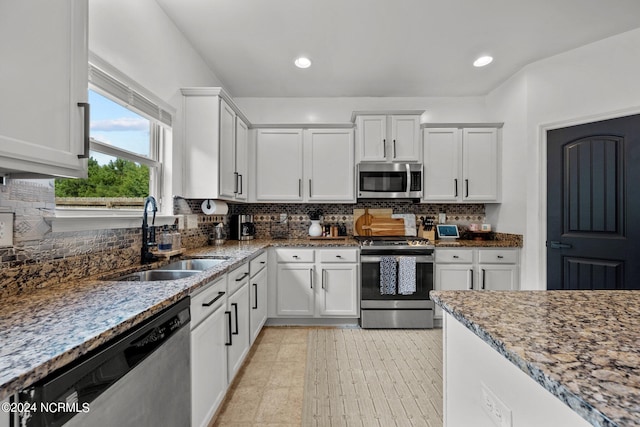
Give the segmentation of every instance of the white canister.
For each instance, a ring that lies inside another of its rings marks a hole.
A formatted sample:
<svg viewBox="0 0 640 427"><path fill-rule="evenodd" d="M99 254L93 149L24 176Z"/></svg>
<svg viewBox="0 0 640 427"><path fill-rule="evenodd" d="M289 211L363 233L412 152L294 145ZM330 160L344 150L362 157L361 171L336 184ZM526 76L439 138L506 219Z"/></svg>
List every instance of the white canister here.
<svg viewBox="0 0 640 427"><path fill-rule="evenodd" d="M320 224L320 220L311 220L311 225L309 229L309 236L314 237L318 237L322 235L322 228Z"/></svg>

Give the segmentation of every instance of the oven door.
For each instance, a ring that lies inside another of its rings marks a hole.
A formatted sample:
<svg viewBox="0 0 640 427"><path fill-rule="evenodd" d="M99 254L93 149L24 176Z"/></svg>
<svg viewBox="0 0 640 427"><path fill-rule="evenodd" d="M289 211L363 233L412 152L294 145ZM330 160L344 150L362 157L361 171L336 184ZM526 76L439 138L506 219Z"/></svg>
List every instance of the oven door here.
<svg viewBox="0 0 640 427"><path fill-rule="evenodd" d="M433 275L434 269L433 256L429 255L415 256L416 260L416 292L410 295L395 294L393 295L381 294L380 283L380 255L367 255L361 254L361 299L363 303L363 307L369 305L364 301L412 301L429 300L429 293L433 288ZM413 302L406 305L413 306ZM403 304L395 304L399 307Z"/></svg>

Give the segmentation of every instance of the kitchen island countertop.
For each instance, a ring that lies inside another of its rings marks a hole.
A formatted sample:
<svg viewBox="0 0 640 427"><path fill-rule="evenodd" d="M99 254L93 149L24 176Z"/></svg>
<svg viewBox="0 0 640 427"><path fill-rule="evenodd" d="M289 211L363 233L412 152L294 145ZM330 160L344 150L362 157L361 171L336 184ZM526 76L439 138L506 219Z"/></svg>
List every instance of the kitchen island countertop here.
<svg viewBox="0 0 640 427"><path fill-rule="evenodd" d="M640 291L432 291L431 298L446 311L499 353L594 426L619 426L640 425L640 329L637 324L640 317Z"/></svg>

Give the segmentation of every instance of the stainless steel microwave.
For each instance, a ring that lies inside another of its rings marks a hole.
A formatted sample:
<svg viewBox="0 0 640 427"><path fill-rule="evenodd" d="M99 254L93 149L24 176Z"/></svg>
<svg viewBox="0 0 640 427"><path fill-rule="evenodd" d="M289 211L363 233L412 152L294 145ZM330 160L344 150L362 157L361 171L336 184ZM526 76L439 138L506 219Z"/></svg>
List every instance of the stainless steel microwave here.
<svg viewBox="0 0 640 427"><path fill-rule="evenodd" d="M422 198L422 179L423 165L419 163L361 163L357 165L357 197L363 199L370 198L374 199L383 198L418 199Z"/></svg>

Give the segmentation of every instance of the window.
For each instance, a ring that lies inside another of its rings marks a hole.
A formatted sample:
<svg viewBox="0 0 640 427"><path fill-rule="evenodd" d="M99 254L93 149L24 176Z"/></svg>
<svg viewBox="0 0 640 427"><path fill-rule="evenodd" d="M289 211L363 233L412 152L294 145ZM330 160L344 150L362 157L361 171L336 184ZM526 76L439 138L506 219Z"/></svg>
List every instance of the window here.
<svg viewBox="0 0 640 427"><path fill-rule="evenodd" d="M160 202L162 194L163 147L166 135L170 131L171 115L134 89L90 64L90 75L89 102L91 106L90 143L90 156L88 168L88 177L84 179L55 179L56 209L71 210L77 213L80 209L87 210L116 210L123 213L132 209L142 210L145 196L152 195Z"/></svg>

